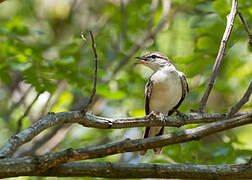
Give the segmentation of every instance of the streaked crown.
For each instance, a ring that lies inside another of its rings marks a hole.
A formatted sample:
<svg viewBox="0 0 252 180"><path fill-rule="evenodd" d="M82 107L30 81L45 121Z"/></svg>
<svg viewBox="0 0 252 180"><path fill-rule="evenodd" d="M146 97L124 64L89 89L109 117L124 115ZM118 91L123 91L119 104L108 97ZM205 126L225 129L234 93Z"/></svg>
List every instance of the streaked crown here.
<svg viewBox="0 0 252 180"><path fill-rule="evenodd" d="M163 66L172 65L173 65L173 64L169 58L164 54L160 52L152 52L145 55L136 57L134 58L140 59L140 62L137 64L141 64L145 65L154 70L156 70L163 67Z"/></svg>

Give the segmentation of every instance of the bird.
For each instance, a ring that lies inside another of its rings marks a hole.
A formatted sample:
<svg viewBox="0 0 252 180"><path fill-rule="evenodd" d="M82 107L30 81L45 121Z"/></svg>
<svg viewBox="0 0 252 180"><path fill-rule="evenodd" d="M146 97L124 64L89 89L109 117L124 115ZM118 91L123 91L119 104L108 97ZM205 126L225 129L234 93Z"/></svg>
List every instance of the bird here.
<svg viewBox="0 0 252 180"><path fill-rule="evenodd" d="M146 66L154 71L148 80L147 84L145 86L145 110L146 116L152 112L170 116L175 112L179 115L185 116L186 115L177 110L185 98L189 91L188 83L187 82L186 77L183 72L178 71L175 67L171 60L164 54L160 52L153 52L140 56L134 57L140 60L135 64L141 64ZM146 138L155 136L159 136L164 134L164 126L160 127L146 127L142 138ZM162 147L153 148L154 154L160 154L162 150ZM143 150L138 153L143 156L148 150Z"/></svg>

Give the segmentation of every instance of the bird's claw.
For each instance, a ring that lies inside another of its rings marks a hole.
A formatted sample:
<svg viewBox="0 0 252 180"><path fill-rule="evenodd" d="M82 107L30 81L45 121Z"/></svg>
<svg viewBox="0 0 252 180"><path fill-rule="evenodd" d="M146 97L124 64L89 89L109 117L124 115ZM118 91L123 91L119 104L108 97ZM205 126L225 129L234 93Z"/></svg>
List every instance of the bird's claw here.
<svg viewBox="0 0 252 180"><path fill-rule="evenodd" d="M152 113L156 116L159 116L161 121L163 125L164 127L165 125L165 120L166 122L165 117L165 115L163 113L159 112L154 112Z"/></svg>

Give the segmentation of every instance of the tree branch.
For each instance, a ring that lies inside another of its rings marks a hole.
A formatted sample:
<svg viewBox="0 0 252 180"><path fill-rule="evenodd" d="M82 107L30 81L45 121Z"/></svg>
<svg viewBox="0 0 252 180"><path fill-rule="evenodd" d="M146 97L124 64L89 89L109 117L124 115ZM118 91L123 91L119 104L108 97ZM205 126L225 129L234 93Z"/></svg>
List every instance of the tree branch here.
<svg viewBox="0 0 252 180"><path fill-rule="evenodd" d="M44 172L40 173L37 171L38 165L37 167L36 161L31 161L26 158L12 158L10 159L0 160L0 178L14 177L21 176L46 176L69 177L92 177L115 178L158 178L175 179L190 178L201 179L245 179L252 179L252 167L250 167L246 164L235 164L213 165L180 164L142 163L136 163L132 164L124 163L96 162L76 162L68 163L54 167Z"/></svg>
<svg viewBox="0 0 252 180"><path fill-rule="evenodd" d="M227 17L227 23L225 31L223 35L219 50L216 59L207 87L205 92L202 98L199 106L198 111L202 113L207 102L209 96L214 84L217 74L218 71L221 63L225 54L225 50L232 30L233 28L234 21L237 13L237 0L233 0L232 2L232 6L230 14Z"/></svg>
<svg viewBox="0 0 252 180"><path fill-rule="evenodd" d="M86 127L92 127L104 129L117 129L122 128L143 127L166 126L170 126L179 127L187 124L208 123L218 121L225 119L228 115L227 113L223 114L216 113L214 114L203 114L191 113L187 115L189 119L185 120L180 116L167 116L164 121L161 117L154 115L156 114L151 114L147 116L134 118L116 118L116 119L100 117L87 113L83 119L81 111L67 111L69 112L50 113L32 125L28 128L13 136L6 142L0 150L0 158L11 157L13 153L17 150L17 148L29 141L34 137L44 130L50 127L57 125L68 123L79 123ZM252 114L252 111L246 111L235 114L235 117L240 117Z"/></svg>
<svg viewBox="0 0 252 180"><path fill-rule="evenodd" d="M240 110L243 105L249 101L250 96L252 92L252 82L251 82L247 90L243 96L237 104L232 107L230 112L229 113L229 117L231 117Z"/></svg>

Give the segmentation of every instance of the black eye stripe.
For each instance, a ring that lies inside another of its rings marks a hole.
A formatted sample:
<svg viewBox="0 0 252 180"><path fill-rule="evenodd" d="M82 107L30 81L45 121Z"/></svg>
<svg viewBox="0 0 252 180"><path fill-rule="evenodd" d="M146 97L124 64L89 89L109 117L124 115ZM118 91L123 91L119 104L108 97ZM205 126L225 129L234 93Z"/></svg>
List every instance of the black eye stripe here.
<svg viewBox="0 0 252 180"><path fill-rule="evenodd" d="M150 58L155 58L153 59L158 58L164 59L165 58L155 55L151 55L147 57Z"/></svg>

